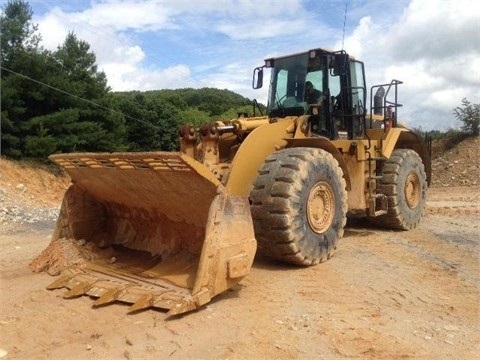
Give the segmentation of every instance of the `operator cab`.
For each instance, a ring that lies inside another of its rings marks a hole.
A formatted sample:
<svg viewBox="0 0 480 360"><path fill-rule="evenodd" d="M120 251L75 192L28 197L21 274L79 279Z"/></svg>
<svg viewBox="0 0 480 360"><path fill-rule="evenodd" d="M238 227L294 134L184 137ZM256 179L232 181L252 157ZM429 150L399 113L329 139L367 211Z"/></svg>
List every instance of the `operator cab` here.
<svg viewBox="0 0 480 360"><path fill-rule="evenodd" d="M271 68L270 86L267 109L269 118L281 118L289 116L310 115L312 133L332 139L345 138L363 138L364 133L366 92L364 69L363 63L352 58L344 51L333 52L321 49L314 49L309 51L281 57L266 59L264 66L256 68L254 72L253 87L257 89L263 86L263 68ZM306 90L306 83L311 83L315 96Z"/></svg>

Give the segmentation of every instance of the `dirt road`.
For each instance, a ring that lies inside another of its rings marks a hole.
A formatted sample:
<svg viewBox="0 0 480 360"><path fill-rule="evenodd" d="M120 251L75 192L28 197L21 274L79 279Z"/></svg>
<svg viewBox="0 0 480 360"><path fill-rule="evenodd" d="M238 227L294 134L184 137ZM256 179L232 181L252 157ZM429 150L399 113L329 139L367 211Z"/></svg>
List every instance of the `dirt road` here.
<svg viewBox="0 0 480 360"><path fill-rule="evenodd" d="M0 319L0 357L7 359L314 359L361 358L374 359L419 358L424 359L480 359L480 187L430 188L426 214L419 228L408 232L387 231L374 228L360 221L350 221L334 257L326 263L310 268L293 268L258 257L250 275L234 289L222 295L199 311L165 322L165 312L151 310L127 316L127 306L119 304L97 309L91 309L92 300L86 297L66 301L62 299L63 290L47 291L44 287L54 279L45 274L32 274L27 265L49 242L50 229L0 235L1 310Z"/></svg>

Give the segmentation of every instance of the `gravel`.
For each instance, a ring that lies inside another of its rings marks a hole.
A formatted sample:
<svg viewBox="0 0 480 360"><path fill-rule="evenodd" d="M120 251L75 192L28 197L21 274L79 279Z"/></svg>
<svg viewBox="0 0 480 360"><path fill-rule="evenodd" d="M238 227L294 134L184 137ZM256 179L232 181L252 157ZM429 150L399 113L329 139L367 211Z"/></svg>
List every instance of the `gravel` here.
<svg viewBox="0 0 480 360"><path fill-rule="evenodd" d="M21 231L25 231L25 229L38 230L53 228L58 217L59 213L59 207L50 207L40 206L27 202L23 197L19 196L12 197L6 189L0 187L0 233L5 234L9 234Z"/></svg>

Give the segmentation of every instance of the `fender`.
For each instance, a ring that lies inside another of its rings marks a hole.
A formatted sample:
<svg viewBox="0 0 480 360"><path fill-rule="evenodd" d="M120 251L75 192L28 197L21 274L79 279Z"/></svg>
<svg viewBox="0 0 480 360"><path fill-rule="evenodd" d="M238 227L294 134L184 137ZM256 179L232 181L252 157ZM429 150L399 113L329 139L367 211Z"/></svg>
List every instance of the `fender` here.
<svg viewBox="0 0 480 360"><path fill-rule="evenodd" d="M424 139L418 134L411 131L402 132L399 137L395 148L406 148L411 149L418 153L421 158L425 168L427 184L430 185L431 179L431 155L427 149Z"/></svg>
<svg viewBox="0 0 480 360"><path fill-rule="evenodd" d="M368 129L366 132L368 136L371 140L382 140L381 155L386 158L390 157L394 149L402 148L407 149L411 149L417 152L423 161L427 178L427 183L430 184L431 178L431 160L430 155L421 136L401 125L398 127L388 129L386 136L383 129Z"/></svg>
<svg viewBox="0 0 480 360"><path fill-rule="evenodd" d="M351 182L349 172L343 156L333 143L329 139L322 137L310 138L296 138L286 139L287 143L287 147L307 147L323 149L332 155L337 161L342 170L344 178L346 182L346 190L349 191L351 190Z"/></svg>
<svg viewBox="0 0 480 360"><path fill-rule="evenodd" d="M226 180L226 188L229 193L242 196L249 196L253 186L254 179L256 178L258 170L264 162L267 157L274 152L285 147L287 143L286 139L294 137L295 123L295 117L289 117L281 120L277 122L258 127L248 135L239 148L231 164L231 170Z"/></svg>
<svg viewBox="0 0 480 360"><path fill-rule="evenodd" d="M396 127L398 128L390 128L385 133L384 129L376 128L378 129L367 129L366 134L369 139L374 140L381 141L381 156L386 158L390 158L391 154L396 147L399 138L401 133L409 130L406 129Z"/></svg>

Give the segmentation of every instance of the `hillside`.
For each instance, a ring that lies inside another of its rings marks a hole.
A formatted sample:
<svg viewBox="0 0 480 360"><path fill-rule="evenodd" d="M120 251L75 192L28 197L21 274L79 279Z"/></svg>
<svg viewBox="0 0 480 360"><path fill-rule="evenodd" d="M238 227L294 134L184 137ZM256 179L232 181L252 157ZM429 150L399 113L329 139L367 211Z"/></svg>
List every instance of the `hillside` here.
<svg viewBox="0 0 480 360"><path fill-rule="evenodd" d="M52 173L53 168L24 162L17 162L2 158L0 162L0 224L4 232L16 228L18 224L30 224L34 223L47 225L55 221L64 191L68 188L70 181L67 175ZM480 166L478 158L479 150L479 137L467 139L448 151L442 151L441 143L433 143L432 166L432 187L469 186L480 184Z"/></svg>
<svg viewBox="0 0 480 360"><path fill-rule="evenodd" d="M58 216L58 211L65 191L70 184L70 180L68 176L61 174L54 174L51 169L45 166L13 161L1 158L0 163L0 225L2 233L8 233L15 230L22 230L23 228L33 224L37 227L51 227Z"/></svg>
<svg viewBox="0 0 480 360"><path fill-rule="evenodd" d="M476 185L480 184L480 160L479 162L480 147L479 136L468 138L449 150L443 151L443 141L438 141L432 145L432 186L435 186Z"/></svg>
<svg viewBox="0 0 480 360"><path fill-rule="evenodd" d="M67 175L52 172L53 167L9 160L2 157L0 161L0 204L14 199L19 203L30 203L37 206L53 206L58 205L70 181ZM432 186L436 187L460 185L478 185L480 181L480 164L479 160L480 146L479 137L466 139L451 149L443 151L441 142L433 143L432 164Z"/></svg>

